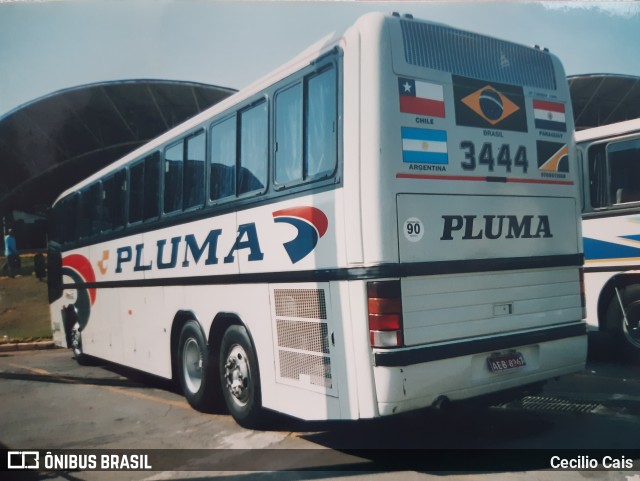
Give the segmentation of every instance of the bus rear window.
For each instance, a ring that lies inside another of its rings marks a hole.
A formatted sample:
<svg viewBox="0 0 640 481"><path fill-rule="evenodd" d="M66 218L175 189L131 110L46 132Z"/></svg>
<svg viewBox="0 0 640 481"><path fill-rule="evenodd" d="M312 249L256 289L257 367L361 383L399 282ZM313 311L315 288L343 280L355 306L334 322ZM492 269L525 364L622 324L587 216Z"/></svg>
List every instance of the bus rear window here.
<svg viewBox="0 0 640 481"><path fill-rule="evenodd" d="M555 73L551 57L546 52L521 45L469 32L465 32L442 25L402 20L401 25L406 63L462 76L509 84L556 90L557 86Z"/></svg>

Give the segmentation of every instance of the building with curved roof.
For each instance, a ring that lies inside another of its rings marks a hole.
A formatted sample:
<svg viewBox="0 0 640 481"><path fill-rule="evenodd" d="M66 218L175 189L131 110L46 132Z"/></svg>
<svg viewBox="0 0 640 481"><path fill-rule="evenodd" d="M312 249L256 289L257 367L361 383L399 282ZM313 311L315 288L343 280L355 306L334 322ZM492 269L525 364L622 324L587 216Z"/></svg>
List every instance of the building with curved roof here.
<svg viewBox="0 0 640 481"><path fill-rule="evenodd" d="M633 119L640 118L640 77L625 75L604 74L570 75L568 79L576 129L581 130Z"/></svg>
<svg viewBox="0 0 640 481"><path fill-rule="evenodd" d="M150 140L233 94L235 90L201 83L158 80L124 80L84 85L62 90L40 98L19 107L0 118L0 215L6 215L15 210L43 214L60 192Z"/></svg>

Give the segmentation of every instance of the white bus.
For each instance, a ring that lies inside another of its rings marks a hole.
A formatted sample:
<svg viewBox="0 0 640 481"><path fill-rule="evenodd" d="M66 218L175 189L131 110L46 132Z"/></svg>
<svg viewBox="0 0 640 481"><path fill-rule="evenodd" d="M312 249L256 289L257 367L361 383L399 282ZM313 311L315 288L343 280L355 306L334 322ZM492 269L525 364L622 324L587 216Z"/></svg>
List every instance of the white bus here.
<svg viewBox="0 0 640 481"><path fill-rule="evenodd" d="M116 162L63 193L53 206L51 313L56 342L72 348L80 361L90 355L178 381L192 407L208 411L220 396L235 419L246 427L258 423L265 408L308 420L372 418L498 392L514 390L583 369L586 356L586 330L581 299L582 241L571 107L565 74L558 59L543 49L531 48L399 15L368 14L341 35L327 37L277 71Z"/></svg>
<svg viewBox="0 0 640 481"><path fill-rule="evenodd" d="M640 361L640 140L640 118L576 132L583 179L583 223L585 266L585 284L587 300L588 328L610 333L619 347L619 351L629 360Z"/></svg>

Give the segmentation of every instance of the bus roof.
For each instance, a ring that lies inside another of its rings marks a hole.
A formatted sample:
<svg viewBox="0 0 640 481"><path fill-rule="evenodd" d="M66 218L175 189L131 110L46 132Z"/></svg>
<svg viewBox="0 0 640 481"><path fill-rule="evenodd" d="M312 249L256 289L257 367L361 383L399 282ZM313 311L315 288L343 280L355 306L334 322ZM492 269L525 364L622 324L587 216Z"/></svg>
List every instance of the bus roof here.
<svg viewBox="0 0 640 481"><path fill-rule="evenodd" d="M627 134L636 131L640 131L640 118L626 121L619 122L579 131L575 133L576 142L583 142L591 140L594 140Z"/></svg>

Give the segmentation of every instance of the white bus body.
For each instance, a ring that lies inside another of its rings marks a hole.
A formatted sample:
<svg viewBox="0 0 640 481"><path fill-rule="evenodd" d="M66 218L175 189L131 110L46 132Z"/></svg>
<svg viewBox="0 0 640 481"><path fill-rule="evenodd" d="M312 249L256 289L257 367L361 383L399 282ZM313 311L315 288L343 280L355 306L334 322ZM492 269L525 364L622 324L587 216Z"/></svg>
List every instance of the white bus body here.
<svg viewBox="0 0 640 481"><path fill-rule="evenodd" d="M64 193L53 208L53 219L63 226L51 251L55 269L56 249L60 249L62 286L51 286L53 334L58 344L71 346L80 360L90 355L181 381L187 399L198 409L206 409L221 387L228 408L241 425L254 425L263 407L308 420L370 418L527 386L583 369L586 356L586 335L581 298L582 245L571 105L563 68L557 58L546 52L398 15L369 14L340 36L327 38L278 71L132 153ZM155 196L156 186L141 183L139 170L156 174L158 156L162 159L160 201ZM186 180L194 169L209 179L204 201ZM221 166L227 147L236 153L230 192L221 183L230 173ZM231 143L224 143L226 127L236 129ZM90 210L102 204L101 225ZM79 210L76 226L66 217ZM154 197L138 196L142 185ZM125 212L114 217L112 206Z"/></svg>
<svg viewBox="0 0 640 481"><path fill-rule="evenodd" d="M585 284L587 303L587 320L589 328L610 333L619 344L620 350L629 360L640 360L640 254L638 225L640 218L640 118L576 132L576 140L579 151L583 176L583 224L585 263Z"/></svg>

